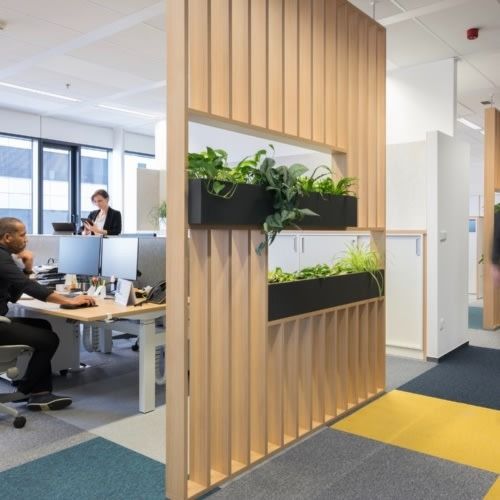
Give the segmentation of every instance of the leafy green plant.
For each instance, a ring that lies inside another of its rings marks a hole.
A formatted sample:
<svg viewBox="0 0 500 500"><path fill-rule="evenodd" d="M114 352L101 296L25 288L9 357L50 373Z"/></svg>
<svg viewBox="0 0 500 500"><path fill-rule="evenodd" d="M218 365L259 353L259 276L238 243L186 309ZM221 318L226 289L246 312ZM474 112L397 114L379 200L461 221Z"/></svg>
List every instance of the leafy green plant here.
<svg viewBox="0 0 500 500"><path fill-rule="evenodd" d="M325 264L321 264L303 269L294 273L285 273L281 268L277 268L269 273L268 278L269 283L279 283L309 279L325 278L338 275L365 272L369 272L376 282L380 297L383 292L383 281L380 258L376 252L371 250L365 245L349 245L344 256L332 265Z"/></svg>
<svg viewBox="0 0 500 500"><path fill-rule="evenodd" d="M383 285L382 274L380 270L381 266L380 258L377 252L370 250L367 245L352 244L348 246L344 256L333 265L341 272L347 273L366 272L370 273L374 279L377 285L379 291L379 295L382 295Z"/></svg>
<svg viewBox="0 0 500 500"><path fill-rule="evenodd" d="M297 179L307 171L307 167L300 164L294 164L288 167L284 165L275 167L275 160L267 156L263 161L260 167L260 177L267 190L271 192L273 196L273 203L274 213L266 217L263 227L265 234L265 240L259 244L256 250L259 255L266 246L272 244L278 233L287 227L294 227L299 228L297 224L305 215L316 216L317 214L306 208L298 208L300 189Z"/></svg>
<svg viewBox="0 0 500 500"><path fill-rule="evenodd" d="M500 203L496 203L494 206L494 213L496 213L500 212Z"/></svg>
<svg viewBox="0 0 500 500"><path fill-rule="evenodd" d="M161 219L166 220L167 214L167 206L166 201L162 201L160 205L151 209L149 213L149 219L153 226L158 227L159 227L159 223Z"/></svg>
<svg viewBox="0 0 500 500"><path fill-rule="evenodd" d="M310 193L319 193L324 196L327 195L353 195L352 188L357 179L353 177L345 177L341 178L336 182L333 178L333 174L331 169L323 165L322 166L317 167L309 177L303 176L298 179L298 183L300 188L301 194L306 196ZM316 175L316 172L321 169L326 171L320 175Z"/></svg>

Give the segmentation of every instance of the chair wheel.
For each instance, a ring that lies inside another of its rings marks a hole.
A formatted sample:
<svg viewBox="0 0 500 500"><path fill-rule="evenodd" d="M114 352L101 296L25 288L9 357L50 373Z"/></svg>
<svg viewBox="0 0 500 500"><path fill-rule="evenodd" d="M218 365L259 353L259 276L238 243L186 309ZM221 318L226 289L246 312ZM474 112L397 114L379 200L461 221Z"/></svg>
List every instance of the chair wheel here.
<svg viewBox="0 0 500 500"><path fill-rule="evenodd" d="M61 376L68 376L66 375L70 372L69 371L68 369L62 369L64 370L60 370L59 372Z"/></svg>
<svg viewBox="0 0 500 500"><path fill-rule="evenodd" d="M19 416L15 418L13 424L15 428L22 428L25 426L26 422L26 418L23 416Z"/></svg>
<svg viewBox="0 0 500 500"><path fill-rule="evenodd" d="M134 344L131 348L132 350L136 352L139 351L139 344L138 343Z"/></svg>

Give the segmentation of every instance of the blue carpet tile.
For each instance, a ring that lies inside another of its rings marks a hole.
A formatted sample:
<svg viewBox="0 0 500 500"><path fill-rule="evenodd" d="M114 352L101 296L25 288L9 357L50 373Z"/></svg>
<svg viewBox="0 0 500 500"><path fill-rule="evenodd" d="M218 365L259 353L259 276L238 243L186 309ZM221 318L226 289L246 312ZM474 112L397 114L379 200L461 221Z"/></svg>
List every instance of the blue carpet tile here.
<svg viewBox="0 0 500 500"><path fill-rule="evenodd" d="M469 306L468 311L468 329L483 329L483 307L477 307Z"/></svg>
<svg viewBox="0 0 500 500"><path fill-rule="evenodd" d="M165 498L164 487L165 465L100 437L5 471L0 474L0 498L14 500L38 499L63 500L78 498L89 500L122 500L126 499L143 500L161 500Z"/></svg>
<svg viewBox="0 0 500 500"><path fill-rule="evenodd" d="M467 346L451 354L428 371L400 387L400 390L483 407L500 410L500 350Z"/></svg>

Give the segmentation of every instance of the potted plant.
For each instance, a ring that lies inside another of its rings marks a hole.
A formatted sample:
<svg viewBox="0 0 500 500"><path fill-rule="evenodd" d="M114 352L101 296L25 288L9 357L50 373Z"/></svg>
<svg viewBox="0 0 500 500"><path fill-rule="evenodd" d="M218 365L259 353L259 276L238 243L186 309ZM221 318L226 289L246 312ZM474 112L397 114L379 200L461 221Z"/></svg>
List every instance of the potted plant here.
<svg viewBox="0 0 500 500"><path fill-rule="evenodd" d="M356 245L348 248L344 257L332 265L323 264L303 269L295 273L285 273L279 268L269 273L268 300L268 320L270 321L329 308L382 296L384 292L384 273L381 269L379 255L365 247Z"/></svg>
<svg viewBox="0 0 500 500"><path fill-rule="evenodd" d="M165 234L166 230L167 206L166 201L162 201L159 206L153 208L150 213L150 219L154 227L158 229L160 233Z"/></svg>

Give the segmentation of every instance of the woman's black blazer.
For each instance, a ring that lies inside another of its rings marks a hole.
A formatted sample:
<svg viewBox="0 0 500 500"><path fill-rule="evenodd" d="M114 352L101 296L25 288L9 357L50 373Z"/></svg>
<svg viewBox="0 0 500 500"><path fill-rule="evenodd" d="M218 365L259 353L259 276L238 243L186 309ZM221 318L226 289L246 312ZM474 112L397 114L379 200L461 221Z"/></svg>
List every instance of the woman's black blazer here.
<svg viewBox="0 0 500 500"><path fill-rule="evenodd" d="M103 229L106 230L108 235L118 235L121 233L122 227L121 215L120 211L113 209L109 206L104 224ZM95 221L100 210L96 210L89 213L88 219Z"/></svg>

